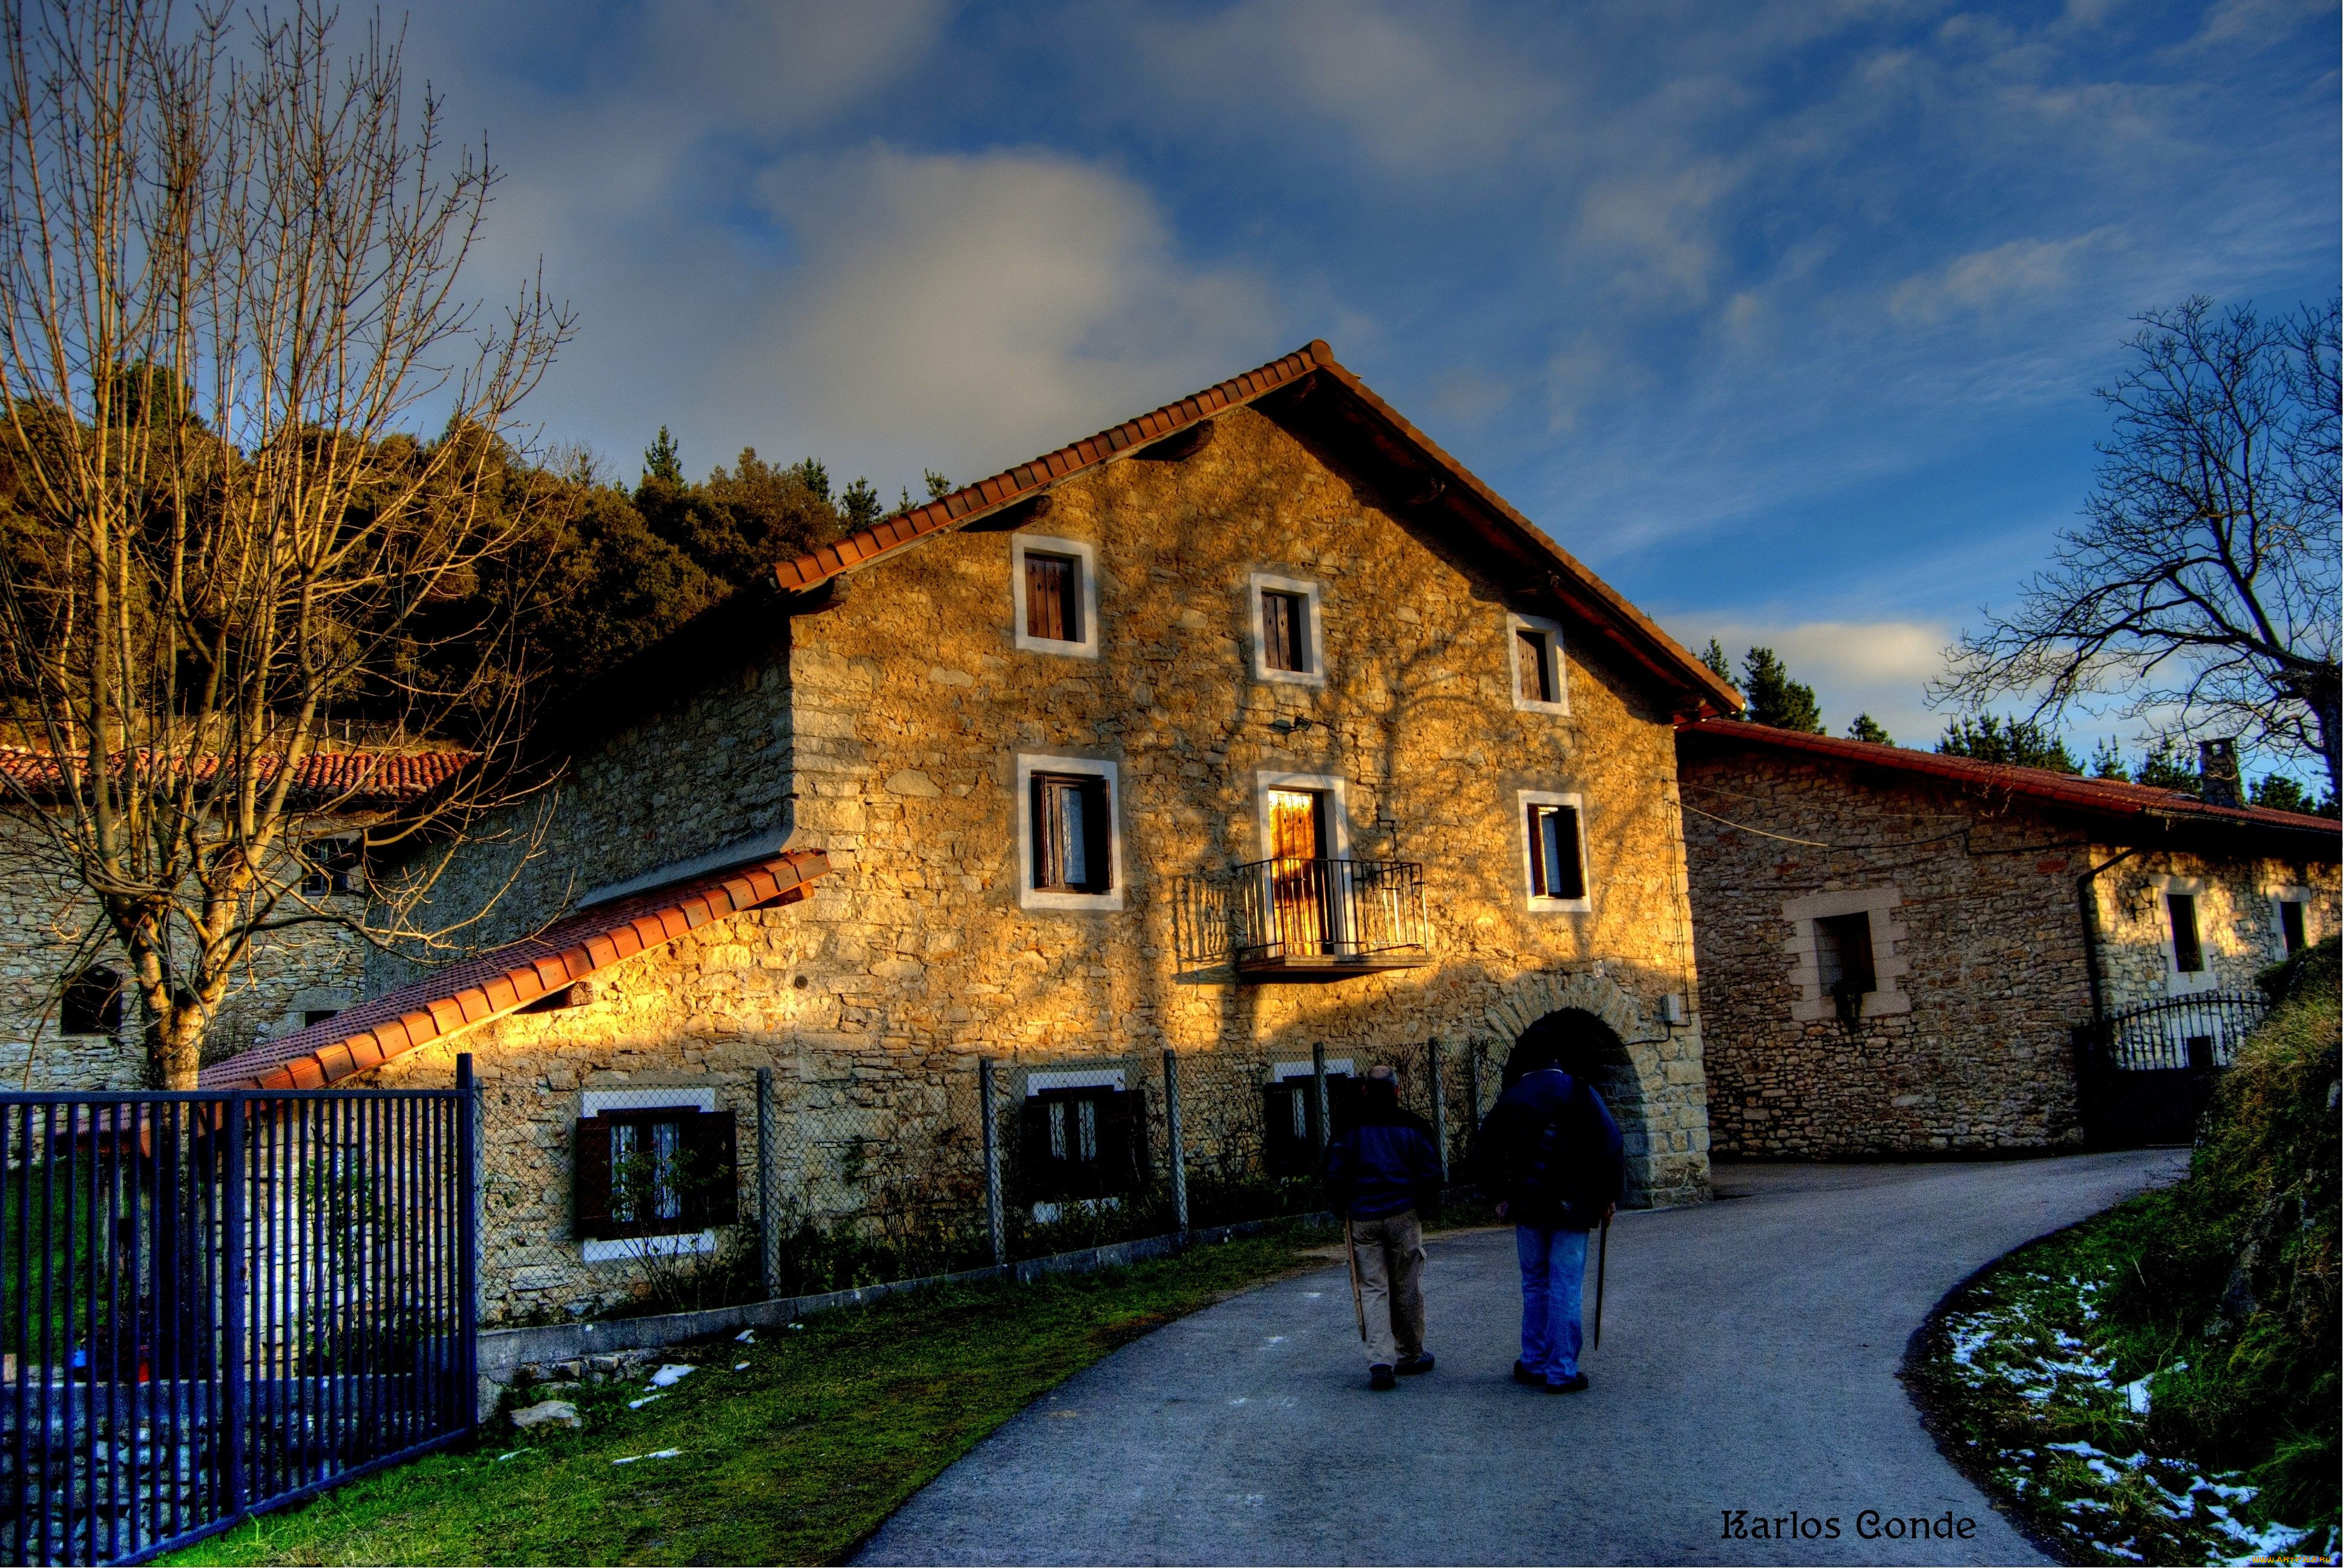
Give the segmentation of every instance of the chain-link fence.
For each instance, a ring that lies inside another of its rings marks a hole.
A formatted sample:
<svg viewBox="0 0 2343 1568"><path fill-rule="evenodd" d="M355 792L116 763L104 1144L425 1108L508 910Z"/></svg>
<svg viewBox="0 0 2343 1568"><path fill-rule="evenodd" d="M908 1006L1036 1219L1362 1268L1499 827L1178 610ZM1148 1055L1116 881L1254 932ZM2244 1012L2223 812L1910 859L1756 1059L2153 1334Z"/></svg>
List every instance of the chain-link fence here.
<svg viewBox="0 0 2343 1568"><path fill-rule="evenodd" d="M1070 1058L939 1056L872 1064L870 1057L799 1050L760 1070L647 1075L550 1096L537 1083L486 1081L482 1107L481 1317L489 1325L685 1310L945 1273L1186 1230L1322 1211L1329 1205L1319 1173L1324 1140L1345 1126L1359 1084L1376 1065L1395 1070L1403 1102L1436 1133L1453 1183L1464 1182L1471 1134L1499 1092L1502 1041L1435 1041L1389 1046Z"/></svg>

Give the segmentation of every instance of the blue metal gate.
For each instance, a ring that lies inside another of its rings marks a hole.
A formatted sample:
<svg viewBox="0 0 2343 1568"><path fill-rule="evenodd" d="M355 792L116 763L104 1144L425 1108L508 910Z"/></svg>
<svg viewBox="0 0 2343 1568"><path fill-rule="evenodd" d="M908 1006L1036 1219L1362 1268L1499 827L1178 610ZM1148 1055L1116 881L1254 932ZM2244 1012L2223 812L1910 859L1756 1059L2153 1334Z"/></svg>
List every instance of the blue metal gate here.
<svg viewBox="0 0 2343 1568"><path fill-rule="evenodd" d="M469 1057L462 1057L454 1090L0 1094L0 1557L16 1563L137 1562L469 1435L475 1422L475 1105Z"/></svg>

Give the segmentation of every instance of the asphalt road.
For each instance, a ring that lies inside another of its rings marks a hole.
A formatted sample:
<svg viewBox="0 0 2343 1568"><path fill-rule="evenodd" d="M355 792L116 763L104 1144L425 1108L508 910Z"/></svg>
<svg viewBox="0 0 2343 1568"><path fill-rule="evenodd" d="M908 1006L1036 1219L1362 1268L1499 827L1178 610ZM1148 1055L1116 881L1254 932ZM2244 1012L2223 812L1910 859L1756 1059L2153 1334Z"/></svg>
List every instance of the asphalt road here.
<svg viewBox="0 0 2343 1568"><path fill-rule="evenodd" d="M1719 1166L1720 1202L1622 1216L1612 1231L1604 1344L1586 1357L1592 1390L1557 1397L1512 1384L1519 1303L1510 1231L1434 1239L1427 1275L1429 1339L1440 1369L1383 1394L1368 1391L1345 1273L1340 1266L1235 1297L1124 1348L1008 1422L893 1515L858 1559L866 1563L2032 1563L2045 1560L1938 1454L1895 1376L1910 1334L1946 1291L1998 1254L2180 1173L2181 1152L2143 1151L2010 1162L1885 1166ZM1862 1511L1976 1521L1966 1540L1861 1539ZM1837 1519L1838 1538L1725 1539L1725 1510L1763 1518Z"/></svg>

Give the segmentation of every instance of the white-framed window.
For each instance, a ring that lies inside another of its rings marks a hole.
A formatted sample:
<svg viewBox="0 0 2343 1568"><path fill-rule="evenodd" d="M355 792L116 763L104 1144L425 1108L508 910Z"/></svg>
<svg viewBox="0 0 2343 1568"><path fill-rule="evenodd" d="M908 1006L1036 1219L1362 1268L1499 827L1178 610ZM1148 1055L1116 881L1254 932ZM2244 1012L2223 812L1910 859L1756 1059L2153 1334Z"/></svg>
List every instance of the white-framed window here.
<svg viewBox="0 0 2343 1568"><path fill-rule="evenodd" d="M2314 938L2310 913L2315 896L2311 889L2290 886L2277 889L2272 894L2272 928L2280 955L2288 956L2308 945Z"/></svg>
<svg viewBox="0 0 2343 1568"><path fill-rule="evenodd" d="M1785 901L1781 910L1793 933L1785 947L1793 962L1791 982L1796 993L1791 1014L1797 1022L1828 1020L1839 1018L1842 991L1860 1020L1912 1011L1912 1001L1900 982L1909 971L1909 960L1898 949L1907 931L1894 914L1901 903L1900 892L1891 887L1810 894Z"/></svg>
<svg viewBox="0 0 2343 1568"><path fill-rule="evenodd" d="M1321 589L1315 582L1256 572L1249 579L1250 610L1253 638L1253 669L1255 679L1320 687L1325 683Z"/></svg>
<svg viewBox="0 0 2343 1568"><path fill-rule="evenodd" d="M1569 709L1562 628L1557 620L1510 613L1507 618L1513 702L1517 709L1566 715Z"/></svg>
<svg viewBox="0 0 2343 1568"><path fill-rule="evenodd" d="M1522 835L1525 894L1528 910L1534 913L1591 912L1591 890L1584 848L1583 797L1576 793L1517 790L1516 819Z"/></svg>
<svg viewBox="0 0 2343 1568"><path fill-rule="evenodd" d="M1124 907L1123 845L1118 804L1119 771L1113 761L1063 756L1021 755L1017 758L1016 796L1019 824L1020 903L1021 908L1077 910L1119 910Z"/></svg>
<svg viewBox="0 0 2343 1568"><path fill-rule="evenodd" d="M2159 876L2149 880L2167 970L2167 989L2176 994L2217 989L2218 981L2207 945L2207 897L2211 886L2205 879Z"/></svg>
<svg viewBox="0 0 2343 1568"><path fill-rule="evenodd" d="M1261 859L1348 859L1351 842L1346 779L1337 776L1261 770L1256 773L1256 804Z"/></svg>
<svg viewBox="0 0 2343 1568"><path fill-rule="evenodd" d="M717 1245L717 1225L733 1219L736 1139L730 1111L719 1110L714 1088L590 1090L581 1093L574 1142L577 1220L584 1261L595 1262L712 1252Z"/></svg>
<svg viewBox="0 0 2343 1568"><path fill-rule="evenodd" d="M1095 547L1084 541L1021 533L1011 536L1011 571L1015 646L1021 649L1095 658L1099 651Z"/></svg>

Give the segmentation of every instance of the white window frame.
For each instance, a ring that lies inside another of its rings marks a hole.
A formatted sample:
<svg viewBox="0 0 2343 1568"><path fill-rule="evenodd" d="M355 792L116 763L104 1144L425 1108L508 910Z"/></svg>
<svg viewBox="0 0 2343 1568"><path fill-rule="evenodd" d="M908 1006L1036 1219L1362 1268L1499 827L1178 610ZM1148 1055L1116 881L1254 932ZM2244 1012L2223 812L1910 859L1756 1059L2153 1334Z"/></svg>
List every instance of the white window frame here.
<svg viewBox="0 0 2343 1568"><path fill-rule="evenodd" d="M1096 547L1088 542L1055 537L1019 533L1011 536L1011 576L1014 645L1018 649L1094 659L1099 657L1099 621L1097 610ZM1026 556L1030 552L1069 557L1078 559L1082 638L1076 640L1039 638L1028 633Z"/></svg>
<svg viewBox="0 0 2343 1568"><path fill-rule="evenodd" d="M1272 858L1274 840L1272 821L1271 795L1274 790L1314 791L1329 797L1332 802L1328 831L1328 859L1349 859L1351 841L1346 779L1337 776L1262 770L1255 773L1256 819L1260 851L1256 859L1265 860Z"/></svg>
<svg viewBox="0 0 2343 1568"><path fill-rule="evenodd" d="M1510 679L1514 709L1519 710L1567 716L1571 710L1563 629L1558 620L1509 612L1506 635ZM1553 662L1554 700L1550 702L1523 697L1520 664L1520 643L1517 633L1523 630L1541 632L1547 639L1548 654Z"/></svg>
<svg viewBox="0 0 2343 1568"><path fill-rule="evenodd" d="M1252 627L1253 675L1256 680L1323 688L1327 679L1322 628L1322 590L1317 582L1255 571L1249 576L1249 622ZM1263 595L1267 590L1302 595L1307 609L1304 649L1309 668L1302 672L1272 668L1268 664Z"/></svg>
<svg viewBox="0 0 2343 1568"><path fill-rule="evenodd" d="M1052 755L1020 754L1016 759L1014 808L1017 817L1020 907L1024 909L1079 911L1116 911L1123 909L1126 882L1119 766L1111 760ZM1031 782L1035 772L1094 776L1105 779L1109 816L1110 889L1101 894L1039 890L1032 887L1033 865Z"/></svg>
<svg viewBox="0 0 2343 1568"><path fill-rule="evenodd" d="M2303 905L2303 923L2306 946L2312 945L2318 939L2313 933L2311 912L2317 900L2314 890L2304 886L2279 886L2270 893L2270 929L2276 955L2282 960L2287 955L2281 904L2297 903Z"/></svg>
<svg viewBox="0 0 2343 1568"><path fill-rule="evenodd" d="M718 1109L715 1089L634 1088L613 1091L587 1091L581 1094L578 1119L595 1119L603 1110L620 1111L693 1110L706 1114ZM645 1237L582 1240L583 1261L588 1263L641 1259L649 1256L679 1256L713 1252L717 1244L716 1231L710 1229L699 1231Z"/></svg>
<svg viewBox="0 0 2343 1568"><path fill-rule="evenodd" d="M1784 948L1795 963L1790 979L1798 994L1791 1008L1794 1021L1828 1021L1836 1019L1836 1000L1823 990L1815 924L1818 920L1857 913L1867 915L1875 988L1862 998L1862 1019L1911 1012L1914 1004L1900 981L1910 971L1910 960L1899 948L1909 930L1894 917L1901 903L1901 893L1892 886L1805 895L1785 902L1781 913L1793 930Z"/></svg>
<svg viewBox="0 0 2343 1568"><path fill-rule="evenodd" d="M1521 865L1525 908L1531 913L1592 913L1593 880L1586 847L1587 818L1582 793L1521 789L1515 794L1514 828L1521 842ZM1580 879L1584 893L1577 900L1535 895L1534 846L1530 838L1528 823L1529 808L1538 805L1570 807L1576 812Z"/></svg>
<svg viewBox="0 0 2343 1568"><path fill-rule="evenodd" d="M1272 1087L1299 1079L1314 1078L1315 1067L1313 1060L1304 1059L1274 1061L1271 1063L1268 1082ZM1357 1077L1353 1058L1348 1057L1326 1059L1325 1069L1328 1077L1339 1075Z"/></svg>
<svg viewBox="0 0 2343 1568"><path fill-rule="evenodd" d="M2167 991L2177 996L2219 990L2217 957L2210 939L2211 922L2207 919L2206 900L2215 884L2208 878L2157 875L2147 879L2154 901L2151 917L2158 931ZM2179 970L2176 931L2172 924L2168 898L2175 893L2193 898L2197 907L2197 939L2203 968L2193 975Z"/></svg>
<svg viewBox="0 0 2343 1568"><path fill-rule="evenodd" d="M1024 1081L1024 1098L1031 1099L1047 1091L1073 1089L1101 1088L1120 1092L1126 1091L1126 1070L1121 1068L1105 1069L1032 1070L1027 1073Z"/></svg>

